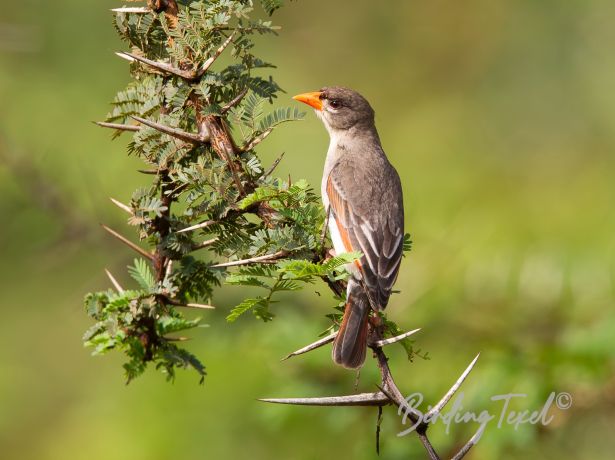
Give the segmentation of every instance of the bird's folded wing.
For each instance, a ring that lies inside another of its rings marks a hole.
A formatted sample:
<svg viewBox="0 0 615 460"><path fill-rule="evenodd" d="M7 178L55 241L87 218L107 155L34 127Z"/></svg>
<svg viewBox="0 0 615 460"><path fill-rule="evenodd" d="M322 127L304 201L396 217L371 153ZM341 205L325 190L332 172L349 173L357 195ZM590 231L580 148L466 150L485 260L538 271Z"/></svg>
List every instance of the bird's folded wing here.
<svg viewBox="0 0 615 460"><path fill-rule="evenodd" d="M401 189L393 179L398 180L396 174L389 185L386 177L378 183L377 190L368 190L369 184L357 182L357 174L349 174L347 165L344 169L335 166L328 177L326 190L330 204L331 210L343 242L348 251L360 251L363 255L358 264L374 308L379 310L386 306L394 283L397 277L403 249L403 208L401 204Z"/></svg>

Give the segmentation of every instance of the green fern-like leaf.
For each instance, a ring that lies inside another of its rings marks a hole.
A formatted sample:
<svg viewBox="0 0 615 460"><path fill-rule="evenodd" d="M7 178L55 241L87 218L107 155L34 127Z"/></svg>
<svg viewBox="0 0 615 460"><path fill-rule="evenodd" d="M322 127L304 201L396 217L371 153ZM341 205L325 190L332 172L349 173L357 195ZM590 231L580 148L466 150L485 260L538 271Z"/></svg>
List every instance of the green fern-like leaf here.
<svg viewBox="0 0 615 460"><path fill-rule="evenodd" d="M405 258L405 253L411 251L413 242L411 239L411 235L407 232L404 236L403 243L403 254Z"/></svg>
<svg viewBox="0 0 615 460"><path fill-rule="evenodd" d="M232 309L230 313L225 319L229 322L234 322L243 314L258 306L263 304L266 300L262 297L258 297L254 298L248 298Z"/></svg>
<svg viewBox="0 0 615 460"><path fill-rule="evenodd" d="M155 278L151 271L150 267L146 261L142 259L134 259L134 266L129 266L128 270L131 276L139 285L143 290L148 291L154 291L156 283Z"/></svg>
<svg viewBox="0 0 615 460"><path fill-rule="evenodd" d="M261 4L263 8L267 13L267 14L272 15L275 11L283 6L283 0L261 0Z"/></svg>
<svg viewBox="0 0 615 460"><path fill-rule="evenodd" d="M286 108L279 108L268 114L260 122L258 126L258 130L262 133L277 126L282 123L292 121L297 121L303 119L306 113L300 111L298 108L292 108L288 107Z"/></svg>
<svg viewBox="0 0 615 460"><path fill-rule="evenodd" d="M158 324L159 332L161 336L167 334L181 331L194 328L198 326L200 322L200 318L189 320L182 317L171 316L167 315L161 315L158 320Z"/></svg>

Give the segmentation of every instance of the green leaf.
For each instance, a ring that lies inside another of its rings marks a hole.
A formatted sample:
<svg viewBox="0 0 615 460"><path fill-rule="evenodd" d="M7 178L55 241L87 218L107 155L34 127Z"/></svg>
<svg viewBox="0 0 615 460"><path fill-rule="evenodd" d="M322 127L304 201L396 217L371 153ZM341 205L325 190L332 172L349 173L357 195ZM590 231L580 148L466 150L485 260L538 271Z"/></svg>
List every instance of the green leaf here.
<svg viewBox="0 0 615 460"><path fill-rule="evenodd" d="M411 236L408 232L404 235L403 244L403 253L411 251L413 242L412 243ZM405 258L405 253L404 256Z"/></svg>
<svg viewBox="0 0 615 460"><path fill-rule="evenodd" d="M128 153L141 160L152 174L150 183L134 193L129 204L129 224L133 225L139 239L156 248L158 258L170 261L163 280L147 259L137 259L127 270L138 286L133 290L97 292L85 297L85 308L94 323L84 334L84 342L99 354L115 348L129 357L124 365L127 382L141 375L150 362L173 380L178 368L191 368L204 377L204 367L194 355L165 339L165 335L195 327L200 321L183 318L173 305L165 305L161 294L182 304L209 300L223 280L230 285L256 287L266 290L263 296L246 299L230 312L227 319L232 322L248 310L266 322L274 317L269 310L276 292L295 291L320 277L339 279L347 276L344 266L348 258L315 263L322 251L321 229L325 219L319 196L303 180L287 182L267 174L253 148L282 123L304 118L298 107L265 108L282 90L268 73L275 66L255 54L256 34L276 34L278 28L268 21L252 17L253 2L249 0L178 0L177 25L170 25L164 13L151 14L115 13L115 27L131 53L188 71L204 68L227 38L233 36L223 56L200 78L192 80L161 73L153 67L134 61L130 63L132 81L115 96L107 122L138 126L137 130L117 130L115 134L131 132ZM211 115L219 117L244 139L234 138L235 144L251 147L236 157L238 177L250 193L246 197L237 189L234 174L210 144L187 142L134 121L134 115L189 133L202 132L196 119ZM258 264L221 270L211 268L211 259L235 260L284 250L296 260L292 265ZM271 14L283 5L283 0L260 0L265 12ZM205 221L217 222L198 231L178 233L178 230ZM236 108L225 114L222 108L246 90L246 95ZM255 209L272 210L266 216Z"/></svg>
<svg viewBox="0 0 615 460"><path fill-rule="evenodd" d="M151 292L155 291L156 282L155 278L151 271L149 264L143 259L136 258L134 261L134 266L129 266L128 270L132 278L138 283L140 287L146 291Z"/></svg>
<svg viewBox="0 0 615 460"><path fill-rule="evenodd" d="M327 260L322 264L323 268L329 272L336 270L343 266L347 264L353 263L358 260L362 257L362 252L357 251L353 252L344 253L340 254Z"/></svg>
<svg viewBox="0 0 615 460"><path fill-rule="evenodd" d="M84 302L86 311L89 316L95 319L101 319L101 315L104 309L109 302L109 292L99 292L97 293L90 293L85 296Z"/></svg>
<svg viewBox="0 0 615 460"><path fill-rule="evenodd" d="M258 187L255 191L244 198L238 205L239 209L246 209L252 205L260 202L267 201L271 199L279 196L279 191L272 187L266 186Z"/></svg>
<svg viewBox="0 0 615 460"><path fill-rule="evenodd" d="M265 116L265 118L261 120L258 126L259 133L262 133L277 126L282 123L292 121L297 121L303 119L306 114L297 108L286 107L288 108L277 108L272 112Z"/></svg>
<svg viewBox="0 0 615 460"><path fill-rule="evenodd" d="M225 281L228 284L235 285L252 286L256 287L269 288L269 287L266 283L254 276L238 273L228 275Z"/></svg>
<svg viewBox="0 0 615 460"><path fill-rule="evenodd" d="M181 331L194 328L198 326L200 322L200 317L192 320L188 320L182 317L176 317L165 315L163 315L158 318L157 324L158 323L159 334L162 336L167 334Z"/></svg>
<svg viewBox="0 0 615 460"><path fill-rule="evenodd" d="M241 315L259 305L260 305L267 301L262 297L258 297L256 298L248 298L232 309L230 313L225 319L229 322L233 322L237 320Z"/></svg>
<svg viewBox="0 0 615 460"><path fill-rule="evenodd" d="M157 369L163 369L167 374L167 380L173 381L175 374L175 368L181 368L185 369L190 368L194 369L201 377L199 382L202 384L206 375L205 367L196 356L186 350L167 342L165 346L157 356L158 361Z"/></svg>
<svg viewBox="0 0 615 460"><path fill-rule="evenodd" d="M361 258L361 252L350 252L341 254L328 260L321 264L317 264L306 260L290 260L278 262L279 272L283 274L283 279L296 279L309 282L315 277L330 277L333 279L344 279L348 274L344 266ZM336 271L341 272L336 274Z"/></svg>
<svg viewBox="0 0 615 460"><path fill-rule="evenodd" d="M283 6L284 1L282 0L260 0L263 8L267 13L267 14L271 16L275 11Z"/></svg>
<svg viewBox="0 0 615 460"><path fill-rule="evenodd" d="M87 343L91 341L92 338L101 332L105 330L105 323L101 321L96 323L86 330L86 331L83 336L83 341Z"/></svg>
<svg viewBox="0 0 615 460"><path fill-rule="evenodd" d="M422 359L429 359L428 353L421 350L414 347L414 341L408 337L398 342L400 346L402 346L407 355L408 361L413 361L416 356ZM390 320L382 313L379 314L383 321L385 328L385 337L394 337L403 334L405 331L398 326L394 321Z"/></svg>

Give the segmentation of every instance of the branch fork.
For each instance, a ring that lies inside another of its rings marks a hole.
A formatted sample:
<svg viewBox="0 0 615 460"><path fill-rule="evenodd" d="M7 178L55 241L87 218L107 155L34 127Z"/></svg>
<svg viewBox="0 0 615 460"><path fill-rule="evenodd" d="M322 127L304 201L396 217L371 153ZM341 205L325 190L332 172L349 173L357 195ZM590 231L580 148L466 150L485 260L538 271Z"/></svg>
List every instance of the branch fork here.
<svg viewBox="0 0 615 460"><path fill-rule="evenodd" d="M384 352L383 347L400 341L421 330L415 329L391 338L384 339L380 328L374 327L372 331L374 338L369 346L373 350L381 376L381 383L378 387L379 392L353 394L349 395L300 398L273 398L259 399L259 401L278 404L318 406L373 406L381 408L387 405L394 405L398 407L398 414L403 414L403 421L410 419L414 428L406 432L415 431L424 448L430 460L440 460L440 456L436 452L427 435L430 420L439 414L452 397L459 389L474 367L480 355L476 356L441 399L425 414L410 406L394 381L389 367L388 358ZM330 343L335 339L337 331L287 355L283 360L309 352ZM478 441L485 426L481 426L465 445L454 455L453 460L461 460Z"/></svg>
<svg viewBox="0 0 615 460"><path fill-rule="evenodd" d="M184 70L165 62L161 62L152 60L134 53L124 52L115 52L116 55L130 62L139 62L156 70L163 73L175 75L192 82L200 79L206 73L216 60L234 39L236 31L233 31L225 40L221 45L198 69Z"/></svg>

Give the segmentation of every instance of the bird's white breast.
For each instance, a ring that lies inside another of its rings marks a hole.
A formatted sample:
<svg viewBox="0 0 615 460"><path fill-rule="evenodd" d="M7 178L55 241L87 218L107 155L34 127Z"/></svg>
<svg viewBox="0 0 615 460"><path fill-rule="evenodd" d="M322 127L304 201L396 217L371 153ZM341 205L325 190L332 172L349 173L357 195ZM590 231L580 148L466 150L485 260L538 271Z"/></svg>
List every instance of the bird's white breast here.
<svg viewBox="0 0 615 460"><path fill-rule="evenodd" d="M330 201L327 192L327 186L330 173L339 158L339 152L338 145L341 140L335 131L329 130L330 136L330 142L325 163L321 185L321 194L323 203L325 210L329 212L329 219L328 224L329 232L336 255L342 254L348 252L345 246L332 210L329 209ZM346 267L352 274L357 270L354 264L347 264Z"/></svg>

